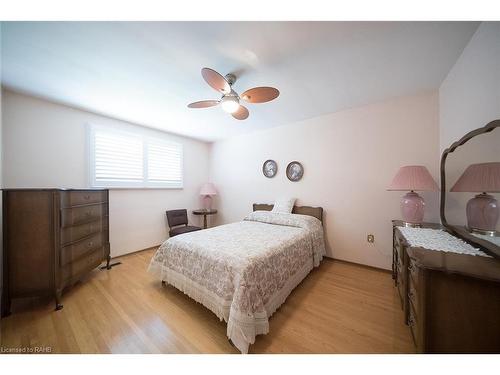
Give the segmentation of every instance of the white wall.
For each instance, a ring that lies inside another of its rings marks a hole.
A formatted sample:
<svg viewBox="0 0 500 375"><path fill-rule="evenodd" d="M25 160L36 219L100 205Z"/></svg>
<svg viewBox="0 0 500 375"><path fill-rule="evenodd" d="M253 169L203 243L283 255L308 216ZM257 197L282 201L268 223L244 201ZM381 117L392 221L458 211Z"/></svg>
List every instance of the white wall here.
<svg viewBox="0 0 500 375"><path fill-rule="evenodd" d="M440 150L442 151L469 131L483 126L493 120L500 118L500 22L483 22L477 30L442 84L439 91L440 111Z"/></svg>
<svg viewBox="0 0 500 375"><path fill-rule="evenodd" d="M298 205L322 206L325 210L325 229L327 236L328 255L336 258L388 269L391 263L392 242L391 219L400 218L399 203L402 192L386 192L386 187L400 166L404 165L419 164L427 166L436 180L438 175L439 146L438 141L438 93L426 93L339 112L214 143L211 152L210 177L220 190L217 202L219 210L218 221L224 223L240 220L250 211L253 203L271 203L279 196L288 195L298 198ZM303 180L295 183L288 181L285 175L286 164L293 160L299 160L305 169ZM438 193L423 193L427 203L426 220L438 221ZM278 175L271 179L264 177L261 172L262 164L267 158L278 161ZM367 233L375 234L375 244L369 244L366 240Z"/></svg>
<svg viewBox="0 0 500 375"><path fill-rule="evenodd" d="M4 188L39 187L55 187L76 188L87 187L86 138L85 124L89 122L106 125L131 125L120 121L10 91L4 90L2 99L3 109L3 144L4 148L3 173ZM208 178L208 160L209 144L173 135L171 139L182 143L184 147L184 189L127 189L110 191L110 239L112 257L157 245L167 238L168 234L165 216L165 209L184 208L191 210L199 207L200 203L198 192L200 187ZM192 222L199 223L199 218L190 216Z"/></svg>

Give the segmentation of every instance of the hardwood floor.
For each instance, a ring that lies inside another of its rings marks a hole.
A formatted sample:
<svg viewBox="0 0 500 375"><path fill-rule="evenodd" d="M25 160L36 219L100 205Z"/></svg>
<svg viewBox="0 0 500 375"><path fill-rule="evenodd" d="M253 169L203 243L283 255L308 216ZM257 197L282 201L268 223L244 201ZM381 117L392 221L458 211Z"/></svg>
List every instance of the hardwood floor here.
<svg viewBox="0 0 500 375"><path fill-rule="evenodd" d="M1 320L1 344L3 348L30 347L50 347L52 352L61 353L238 353L226 338L226 324L218 320L214 314L171 286L164 286L145 271L154 250L150 250L121 257L123 264L108 271L96 270L83 281L63 295L64 310L53 311L53 301L33 301L13 304L13 315ZM250 353L403 353L414 352L409 330L403 323L403 314L389 273L342 262L326 260L294 290L285 303L270 319L270 334L257 337L255 344L250 347Z"/></svg>

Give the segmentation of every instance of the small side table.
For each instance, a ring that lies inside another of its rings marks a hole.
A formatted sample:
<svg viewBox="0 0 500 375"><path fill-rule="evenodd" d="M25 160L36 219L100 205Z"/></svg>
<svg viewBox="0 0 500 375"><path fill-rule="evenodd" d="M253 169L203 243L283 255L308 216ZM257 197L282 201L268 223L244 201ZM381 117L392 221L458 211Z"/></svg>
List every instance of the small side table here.
<svg viewBox="0 0 500 375"><path fill-rule="evenodd" d="M215 209L196 209L198 210L194 210L191 212L195 215L203 215L204 219L204 229L208 228L207 227L207 215L213 215L217 213L217 210Z"/></svg>

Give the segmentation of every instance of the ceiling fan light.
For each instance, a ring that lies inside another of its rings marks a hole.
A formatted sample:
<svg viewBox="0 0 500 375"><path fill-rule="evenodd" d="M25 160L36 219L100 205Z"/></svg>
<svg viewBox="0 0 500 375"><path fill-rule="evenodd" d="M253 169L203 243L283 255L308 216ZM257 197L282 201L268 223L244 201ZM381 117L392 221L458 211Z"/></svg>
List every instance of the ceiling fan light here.
<svg viewBox="0 0 500 375"><path fill-rule="evenodd" d="M238 98L235 96L226 96L221 99L221 106L224 111L231 114L236 112L240 106Z"/></svg>

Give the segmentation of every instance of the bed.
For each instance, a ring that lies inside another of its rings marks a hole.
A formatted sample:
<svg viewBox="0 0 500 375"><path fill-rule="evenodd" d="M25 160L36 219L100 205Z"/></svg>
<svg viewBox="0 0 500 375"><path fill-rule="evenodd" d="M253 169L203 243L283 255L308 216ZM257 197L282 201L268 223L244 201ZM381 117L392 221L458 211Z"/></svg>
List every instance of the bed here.
<svg viewBox="0 0 500 375"><path fill-rule="evenodd" d="M322 208L318 207L295 206L291 214L270 212L272 205L253 204L254 211L245 217L243 221L219 226L204 230L184 234L170 238L163 243L153 256L148 271L153 273L161 280L177 288L216 314L218 318L227 322L227 336L242 353L247 353L250 344L254 344L256 335L269 333L268 319L284 302L293 289L304 279L313 268L319 265L325 253L325 247L322 223Z"/></svg>

